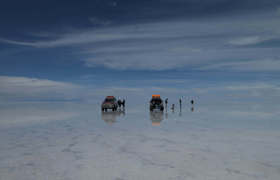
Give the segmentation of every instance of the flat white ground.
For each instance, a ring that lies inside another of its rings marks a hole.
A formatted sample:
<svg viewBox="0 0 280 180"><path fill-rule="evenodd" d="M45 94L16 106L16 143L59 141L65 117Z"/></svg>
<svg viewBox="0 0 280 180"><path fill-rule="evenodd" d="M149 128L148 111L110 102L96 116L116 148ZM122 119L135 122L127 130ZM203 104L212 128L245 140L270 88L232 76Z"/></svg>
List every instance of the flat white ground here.
<svg viewBox="0 0 280 180"><path fill-rule="evenodd" d="M192 179L197 180L256 180L275 180L280 178L280 130L279 113L272 108L259 106L252 108L246 105L241 107L232 105L224 106L195 105L192 113L190 106L183 105L182 112L176 109L174 113L169 110L163 114L150 114L147 108L143 107L131 109L127 108L125 113L109 113L101 114L99 106L66 103L46 104L23 104L1 107L0 127L0 180L50 180L86 180L90 179L103 180L141 180L145 179L178 180Z"/></svg>

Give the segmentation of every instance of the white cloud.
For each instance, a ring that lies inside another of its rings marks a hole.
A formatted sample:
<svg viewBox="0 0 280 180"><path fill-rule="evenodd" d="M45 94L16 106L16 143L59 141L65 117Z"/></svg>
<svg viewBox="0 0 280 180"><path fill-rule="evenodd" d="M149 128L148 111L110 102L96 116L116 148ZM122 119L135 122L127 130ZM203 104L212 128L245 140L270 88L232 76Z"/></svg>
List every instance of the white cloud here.
<svg viewBox="0 0 280 180"><path fill-rule="evenodd" d="M0 99L7 100L47 100L51 99L52 100L69 100L74 99L79 97L78 93L81 89L80 86L69 83L54 81L43 79L41 79L22 77L0 76Z"/></svg>
<svg viewBox="0 0 280 180"><path fill-rule="evenodd" d="M24 42L11 40L0 38L0 42L11 44L19 45L28 46L34 46L34 42Z"/></svg>
<svg viewBox="0 0 280 180"><path fill-rule="evenodd" d="M241 46L248 45L252 45L260 43L270 39L271 38L266 38L258 36L251 36L249 37L244 37L231 40L229 43L233 45Z"/></svg>
<svg viewBox="0 0 280 180"><path fill-rule="evenodd" d="M253 72L256 71L272 71L279 72L280 70L280 60L272 59L265 59L261 60L255 60L247 61L225 62L217 63L209 65L199 68L201 70L229 70Z"/></svg>
<svg viewBox="0 0 280 180"><path fill-rule="evenodd" d="M74 31L62 34L50 40L43 39L38 41L33 41L25 42L1 39L0 41L8 43L39 48L74 47L72 49L88 67L94 67L101 66L112 69L125 70L129 69L138 70L162 70L186 68L189 69L216 69L225 67L229 70L235 70L242 69L243 71L254 69L254 71L273 71L278 70L279 65L277 61L261 62L234 62L233 59L273 59L279 52L278 48L240 48L239 46L255 44L278 37L280 24L276 16L267 15L262 14L258 15L254 14L254 17L235 17L232 19L225 18L213 19L204 19L193 21L182 20L157 22L131 25L116 26ZM102 19L92 18L93 23L102 23ZM236 68L229 68L231 66Z"/></svg>
<svg viewBox="0 0 280 180"><path fill-rule="evenodd" d="M271 89L279 90L280 87L274 84L264 83L246 83L248 84L232 85L226 86L226 88L224 89L236 91L245 90L250 90Z"/></svg>

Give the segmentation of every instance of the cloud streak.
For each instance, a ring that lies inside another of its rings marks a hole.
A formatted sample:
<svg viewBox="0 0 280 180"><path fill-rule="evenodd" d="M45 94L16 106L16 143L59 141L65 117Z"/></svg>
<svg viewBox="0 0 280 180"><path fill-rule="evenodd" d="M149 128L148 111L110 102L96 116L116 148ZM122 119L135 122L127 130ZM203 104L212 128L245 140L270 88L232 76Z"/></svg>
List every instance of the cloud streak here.
<svg viewBox="0 0 280 180"><path fill-rule="evenodd" d="M225 62L219 63L214 64L199 68L201 70L219 70L224 71L233 70L247 72L261 72L259 71L266 72L279 72L280 70L280 60L278 59L265 59L261 60L257 60L245 61L229 62Z"/></svg>
<svg viewBox="0 0 280 180"><path fill-rule="evenodd" d="M47 40L30 41L0 40L6 43L37 48L58 48L56 47L70 48L79 56L79 60L84 62L85 66L90 67L102 67L119 70L156 70L160 71L174 69L205 70L203 71L224 68L233 71L239 70L246 71L275 71L279 69L279 64L277 60L270 60L278 58L279 47L275 46L269 46L266 48L252 46L279 39L279 33L276 27L280 27L276 12L270 13L253 14L245 17L239 16L224 18L208 18L195 21L188 21L180 20L172 21L168 20L148 23L97 28L97 29L78 30L62 34L56 38ZM100 21L97 18L93 21ZM265 59L263 61L255 59Z"/></svg>
<svg viewBox="0 0 280 180"><path fill-rule="evenodd" d="M62 100L71 100L79 98L80 91L83 87L69 83L54 81L50 80L33 78L23 77L0 76L0 99L5 100Z"/></svg>
<svg viewBox="0 0 280 180"><path fill-rule="evenodd" d="M253 36L249 37L245 37L232 40L229 42L230 44L239 46L252 45L258 44L264 42L268 40L270 40L270 38L261 37L257 36Z"/></svg>

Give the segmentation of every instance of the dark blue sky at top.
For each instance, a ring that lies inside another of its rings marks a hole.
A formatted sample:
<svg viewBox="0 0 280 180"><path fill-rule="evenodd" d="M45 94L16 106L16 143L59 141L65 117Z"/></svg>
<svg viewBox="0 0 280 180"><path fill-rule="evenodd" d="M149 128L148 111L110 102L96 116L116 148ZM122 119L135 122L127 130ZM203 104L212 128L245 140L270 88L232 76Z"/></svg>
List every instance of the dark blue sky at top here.
<svg viewBox="0 0 280 180"><path fill-rule="evenodd" d="M1 34L7 36L15 36L19 37L31 31L54 30L58 30L66 26L79 27L84 27L93 26L87 19L90 17L95 17L113 21L115 25L129 23L133 24L135 23L149 21L157 21L162 19L183 18L189 18L213 16L217 15L221 16L231 14L244 13L245 15L250 11L262 11L272 9L280 5L280 2L276 0L267 0L269 1L257 0L201 0L143 0L139 1L133 0L100 0L80 1L70 0L66 1L62 0L61 1L51 0L47 1L35 0L20 1L16 0L12 0L2 2L0 8Z"/></svg>
<svg viewBox="0 0 280 180"><path fill-rule="evenodd" d="M172 78L181 78L185 75L196 80L223 81L227 78L232 80L241 79L261 80L278 76L277 68L268 66L266 71L259 71L264 63L260 62L264 59L269 63L275 63L278 67L278 46L279 42L278 33L270 32L273 27L255 32L249 27L231 28L224 24L233 21L241 21L245 24L249 24L253 20L261 19L259 26L270 27L270 17L277 18L270 12L276 12L280 6L280 1L276 0L145 0L138 1L132 0L52 1L17 1L11 0L0 3L0 20L1 24L0 33L0 75L32 77L56 80L77 81L81 82L84 76L93 76L104 80L138 79L161 78L166 75ZM169 47L168 43L182 54L177 58L176 53L165 51ZM149 65L150 59L139 64L139 59L145 59L153 56L156 61ZM180 51L180 47L188 45L187 49L194 54L187 57L189 53ZM84 39L80 40L80 35L94 38L88 42ZM259 58L254 69L250 69L254 63L255 58ZM215 50L224 50L217 58ZM181 34L177 37L172 37L177 34L177 28ZM185 57L190 59L190 62L183 62ZM142 32L149 35L142 37ZM84 51L91 51L87 55ZM212 58L219 61L212 62ZM163 66L156 66L162 62ZM225 17L222 23L218 22ZM244 59L246 68L242 68L244 64ZM241 49L246 47L246 52ZM235 56L240 52L240 57ZM185 26L185 22L191 23ZM126 34L131 35L127 39ZM123 64L126 68L120 68ZM228 59L232 62L223 61ZM226 43L221 45L220 41ZM231 64L236 67L232 69ZM194 22L194 29L191 29Z"/></svg>

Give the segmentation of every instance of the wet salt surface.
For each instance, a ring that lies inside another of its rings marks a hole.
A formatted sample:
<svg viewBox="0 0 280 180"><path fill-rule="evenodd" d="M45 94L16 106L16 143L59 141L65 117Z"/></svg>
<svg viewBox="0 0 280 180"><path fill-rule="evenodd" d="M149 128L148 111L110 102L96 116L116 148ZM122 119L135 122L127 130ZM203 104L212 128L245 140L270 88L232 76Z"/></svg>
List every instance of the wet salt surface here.
<svg viewBox="0 0 280 180"><path fill-rule="evenodd" d="M146 107L128 108L123 112L115 112L101 113L99 106L84 104L59 103L55 104L25 104L1 107L0 130L0 179L20 179L24 180L41 179L103 179L107 180L136 179L260 179L280 179L280 131L279 114L276 107L258 106L237 106L233 105L223 106L195 105L192 111L190 106L183 106L182 111L176 109L174 113L170 111L162 113L150 113Z"/></svg>

